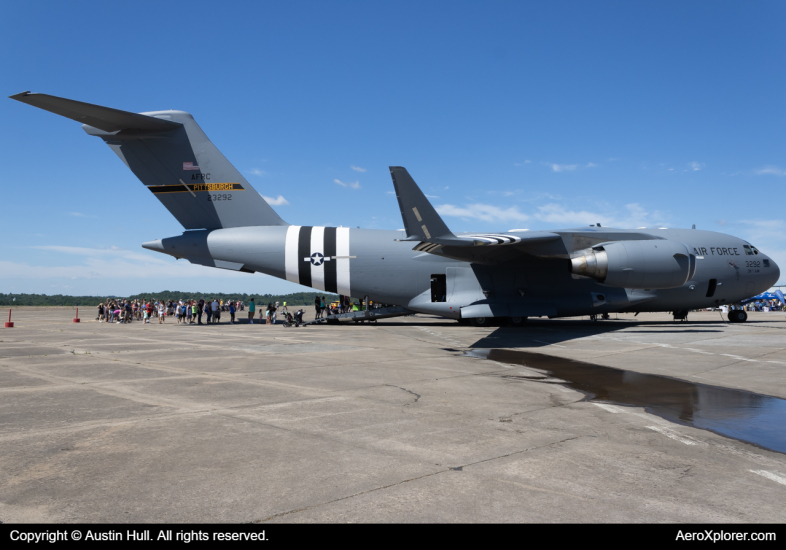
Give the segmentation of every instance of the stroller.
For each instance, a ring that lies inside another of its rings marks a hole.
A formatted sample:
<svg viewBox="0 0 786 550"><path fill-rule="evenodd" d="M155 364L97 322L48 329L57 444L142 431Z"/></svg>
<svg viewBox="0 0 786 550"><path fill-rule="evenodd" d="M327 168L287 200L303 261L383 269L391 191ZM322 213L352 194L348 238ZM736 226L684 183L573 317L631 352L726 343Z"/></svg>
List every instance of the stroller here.
<svg viewBox="0 0 786 550"><path fill-rule="evenodd" d="M288 327L292 326L299 327L303 322L302 318L305 310L301 309L292 314L287 311L283 313L286 319L283 325L284 327Z"/></svg>

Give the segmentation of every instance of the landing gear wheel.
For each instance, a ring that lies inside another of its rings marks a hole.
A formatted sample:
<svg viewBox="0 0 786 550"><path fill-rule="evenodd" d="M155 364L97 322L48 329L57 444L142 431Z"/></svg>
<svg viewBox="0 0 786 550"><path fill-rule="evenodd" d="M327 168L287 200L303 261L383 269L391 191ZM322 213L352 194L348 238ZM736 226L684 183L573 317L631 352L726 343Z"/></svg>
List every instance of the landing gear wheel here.
<svg viewBox="0 0 786 550"><path fill-rule="evenodd" d="M515 327L520 327L525 325L527 318L528 317L510 317L509 322L510 326Z"/></svg>
<svg viewBox="0 0 786 550"><path fill-rule="evenodd" d="M490 326L490 318L482 317L475 317L477 318L472 318L471 321L472 325L478 327L486 327Z"/></svg>
<svg viewBox="0 0 786 550"><path fill-rule="evenodd" d="M738 322L738 311L736 310L730 310L727 316L729 321L729 322L734 323Z"/></svg>
<svg viewBox="0 0 786 550"><path fill-rule="evenodd" d="M728 317L729 321L735 323L741 323L747 321L747 313L743 310L733 310L729 312Z"/></svg>

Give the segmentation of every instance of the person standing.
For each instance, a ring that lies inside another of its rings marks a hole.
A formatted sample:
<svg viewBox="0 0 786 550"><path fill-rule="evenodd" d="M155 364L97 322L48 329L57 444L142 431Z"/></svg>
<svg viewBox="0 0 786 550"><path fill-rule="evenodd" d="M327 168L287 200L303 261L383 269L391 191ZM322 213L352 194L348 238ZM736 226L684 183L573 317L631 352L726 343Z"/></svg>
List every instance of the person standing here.
<svg viewBox="0 0 786 550"><path fill-rule="evenodd" d="M255 302L253 298L251 298L250 301L248 310L248 314L249 324L253 324L253 320L255 315L255 309L256 307Z"/></svg>
<svg viewBox="0 0 786 550"><path fill-rule="evenodd" d="M159 324L162 324L164 322L166 314L166 306L163 300L161 300L158 304L158 310Z"/></svg>
<svg viewBox="0 0 786 550"><path fill-rule="evenodd" d="M220 319L220 305L218 300L214 298L214 299L211 305L213 318L213 322L214 324L218 324Z"/></svg>
<svg viewBox="0 0 786 550"><path fill-rule="evenodd" d="M200 298L197 308L197 314L198 324L202 326L202 316L204 309L205 302L203 298Z"/></svg>
<svg viewBox="0 0 786 550"><path fill-rule="evenodd" d="M231 320L230 321L231 324L235 324L235 315L236 309L234 303L235 302L230 301L229 304L229 311Z"/></svg>
<svg viewBox="0 0 786 550"><path fill-rule="evenodd" d="M320 304L320 300L319 296L316 296L314 301L315 307L315 319L319 319L321 316Z"/></svg>
<svg viewBox="0 0 786 550"><path fill-rule="evenodd" d="M275 325L277 315L276 313L278 308L279 302L276 302L272 307L270 316L271 320L271 324Z"/></svg>
<svg viewBox="0 0 786 550"><path fill-rule="evenodd" d="M208 299L205 304L205 311L207 318L206 317L206 322L208 325L211 324L212 314L212 308L211 303Z"/></svg>

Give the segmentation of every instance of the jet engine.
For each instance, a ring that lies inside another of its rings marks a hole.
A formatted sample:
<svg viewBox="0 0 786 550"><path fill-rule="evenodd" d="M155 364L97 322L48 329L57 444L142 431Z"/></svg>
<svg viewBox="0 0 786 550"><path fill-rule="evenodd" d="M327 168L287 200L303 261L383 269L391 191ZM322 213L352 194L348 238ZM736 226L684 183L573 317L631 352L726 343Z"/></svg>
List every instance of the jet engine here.
<svg viewBox="0 0 786 550"><path fill-rule="evenodd" d="M696 266L695 256L691 254L685 244L670 240L635 240L613 242L596 246L571 254L571 273L593 278L604 284L614 287L642 289L666 289L680 287L694 275Z"/></svg>

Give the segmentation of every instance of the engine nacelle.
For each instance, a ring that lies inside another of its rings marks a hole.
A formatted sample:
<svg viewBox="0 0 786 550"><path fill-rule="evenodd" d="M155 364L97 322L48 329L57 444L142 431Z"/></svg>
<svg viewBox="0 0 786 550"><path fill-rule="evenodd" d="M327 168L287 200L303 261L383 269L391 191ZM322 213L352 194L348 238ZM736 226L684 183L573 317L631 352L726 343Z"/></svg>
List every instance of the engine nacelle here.
<svg viewBox="0 0 786 550"><path fill-rule="evenodd" d="M571 273L587 276L613 287L641 289L666 289L680 287L694 275L696 264L695 256L691 254L685 244L670 240L636 240L632 241L620 241L600 245L574 253L571 260Z"/></svg>

